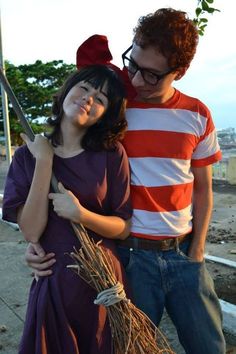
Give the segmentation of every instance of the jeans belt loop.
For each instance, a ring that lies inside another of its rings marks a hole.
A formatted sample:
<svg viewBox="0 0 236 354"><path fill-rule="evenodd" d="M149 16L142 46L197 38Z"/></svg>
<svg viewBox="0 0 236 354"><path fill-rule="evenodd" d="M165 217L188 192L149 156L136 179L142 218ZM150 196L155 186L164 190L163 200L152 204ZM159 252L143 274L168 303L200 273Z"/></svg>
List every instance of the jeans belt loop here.
<svg viewBox="0 0 236 354"><path fill-rule="evenodd" d="M139 247L138 248L139 243L139 239L137 238L133 238L133 247L134 249L138 249Z"/></svg>
<svg viewBox="0 0 236 354"><path fill-rule="evenodd" d="M177 253L178 252L180 251L179 246L179 239L180 238L176 237L175 242L175 247L174 247Z"/></svg>

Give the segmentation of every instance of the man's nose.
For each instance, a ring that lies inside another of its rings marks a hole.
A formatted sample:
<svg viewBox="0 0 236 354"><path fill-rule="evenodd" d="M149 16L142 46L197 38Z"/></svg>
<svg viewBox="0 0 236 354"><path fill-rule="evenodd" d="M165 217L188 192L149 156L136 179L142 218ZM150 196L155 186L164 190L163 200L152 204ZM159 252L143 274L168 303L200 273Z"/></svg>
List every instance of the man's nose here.
<svg viewBox="0 0 236 354"><path fill-rule="evenodd" d="M136 87L144 86L145 84L145 82L142 75L140 71L138 70L133 77L131 81L133 86Z"/></svg>

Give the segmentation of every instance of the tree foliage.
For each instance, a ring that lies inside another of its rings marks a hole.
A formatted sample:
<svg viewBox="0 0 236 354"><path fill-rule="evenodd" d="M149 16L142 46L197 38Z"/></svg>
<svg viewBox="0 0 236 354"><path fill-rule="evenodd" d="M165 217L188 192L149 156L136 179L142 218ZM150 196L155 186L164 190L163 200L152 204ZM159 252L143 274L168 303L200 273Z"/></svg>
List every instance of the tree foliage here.
<svg viewBox="0 0 236 354"><path fill-rule="evenodd" d="M199 35L204 35L204 32L206 27L208 23L208 19L204 16L208 13L208 14L212 14L215 12L220 12L220 10L213 7L212 6L214 0L198 0L198 5L196 9L195 8L195 13L196 17L193 20L196 25L197 25L198 29Z"/></svg>
<svg viewBox="0 0 236 354"><path fill-rule="evenodd" d="M61 87L64 82L66 77L75 69L75 65L70 64L66 64L61 60L55 60L47 63L37 60L34 64L15 66L9 62L5 62L6 72L6 76L17 98L26 117L29 121L35 133L41 132L44 128L38 121L39 118L46 118L50 116L52 99L53 94ZM9 108L9 115L12 143L14 145L19 143L19 133L23 130L18 122L17 117L10 102L8 102ZM0 112L0 131L3 130L2 115L2 109Z"/></svg>

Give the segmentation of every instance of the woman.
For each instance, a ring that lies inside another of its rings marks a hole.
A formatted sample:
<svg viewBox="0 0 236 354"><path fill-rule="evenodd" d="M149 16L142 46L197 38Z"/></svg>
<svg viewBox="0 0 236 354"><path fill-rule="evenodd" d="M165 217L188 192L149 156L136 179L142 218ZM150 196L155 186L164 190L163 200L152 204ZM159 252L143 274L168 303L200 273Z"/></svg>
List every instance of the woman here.
<svg viewBox="0 0 236 354"><path fill-rule="evenodd" d="M4 194L3 219L18 223L26 240L32 243L40 242L46 251L55 253L57 261L53 267L53 275L33 281L30 292L25 324L19 351L20 354L95 354L99 353L108 354L112 352L111 334L105 308L92 304L97 295L95 291L67 267L72 261L68 254L75 248L79 249L80 245L71 226L71 222L82 223L95 241L102 240L102 245L110 258L119 281L124 283L124 275L116 255L114 239L123 239L129 235L129 220L131 216L131 207L129 197L129 173L127 157L122 146L118 141L122 138L126 127L126 121L124 116L125 102L124 88L115 71L104 65L92 65L83 68L71 75L62 88L54 98L52 109L52 118L48 119L52 130L47 138L38 135L32 143L23 133L22 137L27 143L16 151L8 175ZM54 193L50 188L52 169L58 182L59 193Z"/></svg>

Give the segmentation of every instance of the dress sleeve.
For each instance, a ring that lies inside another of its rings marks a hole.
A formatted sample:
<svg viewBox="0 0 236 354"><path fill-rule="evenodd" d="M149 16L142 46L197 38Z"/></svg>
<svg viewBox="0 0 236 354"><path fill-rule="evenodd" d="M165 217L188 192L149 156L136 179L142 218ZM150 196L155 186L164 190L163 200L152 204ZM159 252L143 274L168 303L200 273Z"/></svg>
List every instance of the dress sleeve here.
<svg viewBox="0 0 236 354"><path fill-rule="evenodd" d="M108 152L108 191L110 210L110 215L118 216L126 220L132 216L132 209L130 197L130 173L128 159L124 148L120 143L114 152Z"/></svg>
<svg viewBox="0 0 236 354"><path fill-rule="evenodd" d="M17 221L17 211L18 207L24 204L26 200L30 187L34 168L32 158L30 164L30 154L26 146L24 146L17 149L14 155L7 174L5 186L4 191L3 201L2 216L3 220L10 221L16 223Z"/></svg>

